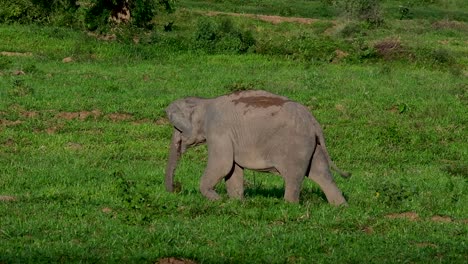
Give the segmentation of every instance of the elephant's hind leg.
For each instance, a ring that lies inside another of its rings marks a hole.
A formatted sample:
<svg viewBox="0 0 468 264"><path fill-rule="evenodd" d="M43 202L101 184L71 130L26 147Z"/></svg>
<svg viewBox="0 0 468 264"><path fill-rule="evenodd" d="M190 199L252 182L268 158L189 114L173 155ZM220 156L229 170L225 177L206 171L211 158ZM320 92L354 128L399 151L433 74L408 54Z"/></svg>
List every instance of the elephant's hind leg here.
<svg viewBox="0 0 468 264"><path fill-rule="evenodd" d="M202 194L207 198L211 200L218 200L220 197L213 188L233 169L234 162L233 161L233 152L232 145L230 140L219 137L213 137L208 142L208 163L200 182L200 190Z"/></svg>
<svg viewBox="0 0 468 264"><path fill-rule="evenodd" d="M244 185L243 168L236 164L234 164L234 168L233 169L229 175L225 177L226 185L226 187L229 197L233 198L242 199L244 195Z"/></svg>
<svg viewBox="0 0 468 264"><path fill-rule="evenodd" d="M285 183L285 191L284 198L286 201L295 203L299 202L300 193L303 180L305 176L307 168L303 166L307 162L296 162L292 161L288 161L281 166L276 167L284 179Z"/></svg>
<svg viewBox="0 0 468 264"><path fill-rule="evenodd" d="M341 205L346 204L346 201L336 184L329 169L329 165L326 158L321 146L318 144L312 158L310 170L308 176L312 180L318 184L325 194L329 203L335 205Z"/></svg>

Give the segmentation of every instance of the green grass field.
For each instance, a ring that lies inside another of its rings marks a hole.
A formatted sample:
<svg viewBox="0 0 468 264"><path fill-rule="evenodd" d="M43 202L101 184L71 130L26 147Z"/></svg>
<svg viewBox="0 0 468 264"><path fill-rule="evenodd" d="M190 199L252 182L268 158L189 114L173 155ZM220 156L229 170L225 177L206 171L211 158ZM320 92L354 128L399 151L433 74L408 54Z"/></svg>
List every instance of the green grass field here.
<svg viewBox="0 0 468 264"><path fill-rule="evenodd" d="M193 37L198 22L203 18L222 22L225 16L205 17L206 10L244 12L227 7L237 1L180 1L176 13L162 17L159 25L175 20L173 32L160 32L154 36L142 33L138 44L122 33L117 40L102 40L78 30L49 26L0 24L0 205L0 263L176 263L176 258L185 263L290 263L466 263L468 259L468 45L468 23L439 17L456 8L449 6L430 6L434 15L427 19L415 11L414 20L397 20L389 13L384 27L364 29L339 18L332 12L311 24L287 23L274 24L254 18L242 17L229 18L236 27L252 32L258 43L244 53L214 51L194 47ZM199 179L207 161L206 146L190 149L182 158L176 171L176 179L182 186L178 193L167 193L164 188L164 174L172 129L164 114L164 108L173 100L186 96L214 97L241 89L263 89L286 96L309 107L323 127L331 156L339 167L354 174L349 180L334 177L350 204L345 208L331 207L316 184L305 179L299 205L283 202L283 180L276 175L247 171L246 176L246 197L243 201L229 200L222 182L218 188L224 199L217 202L207 201L198 191ZM309 1L295 1L287 13L270 12L263 4L277 9L280 1L248 1L257 13L298 16ZM378 43L393 43L392 50L381 48ZM467 9L456 9L466 15Z"/></svg>

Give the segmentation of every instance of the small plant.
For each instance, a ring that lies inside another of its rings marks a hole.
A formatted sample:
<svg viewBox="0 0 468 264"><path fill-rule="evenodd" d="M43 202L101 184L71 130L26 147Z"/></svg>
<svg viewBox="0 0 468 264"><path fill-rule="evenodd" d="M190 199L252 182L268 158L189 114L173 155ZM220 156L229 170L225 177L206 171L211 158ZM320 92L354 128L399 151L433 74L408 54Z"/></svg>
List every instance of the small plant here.
<svg viewBox="0 0 468 264"><path fill-rule="evenodd" d="M399 6L398 11L400 16L399 18L400 20L407 19L412 19L413 17L413 16L412 12L411 12L409 7L405 6Z"/></svg>
<svg viewBox="0 0 468 264"><path fill-rule="evenodd" d="M435 62L439 64L454 64L455 62L455 58L452 53L448 50L443 48L439 48L431 52L431 56L434 61Z"/></svg>
<svg viewBox="0 0 468 264"><path fill-rule="evenodd" d="M380 200L384 202L387 206L394 207L399 207L404 201L409 200L418 195L418 190L416 186L410 182L403 179L402 180L396 181L385 180L379 183L376 188L375 192L375 196Z"/></svg>

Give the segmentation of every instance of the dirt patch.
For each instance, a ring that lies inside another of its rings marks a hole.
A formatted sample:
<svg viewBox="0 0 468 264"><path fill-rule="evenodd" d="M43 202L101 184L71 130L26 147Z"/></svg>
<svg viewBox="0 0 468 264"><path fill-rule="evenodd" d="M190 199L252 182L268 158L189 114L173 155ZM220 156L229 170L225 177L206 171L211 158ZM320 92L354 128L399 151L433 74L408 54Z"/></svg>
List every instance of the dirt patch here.
<svg viewBox="0 0 468 264"><path fill-rule="evenodd" d="M286 17L270 15L245 14L236 13L222 12L210 11L208 12L203 12L203 14L210 16L226 15L230 16L241 17L245 17L252 18L260 20L274 24L277 24L285 22L294 23L307 24L311 24L320 20L316 19L307 18L295 17Z"/></svg>
<svg viewBox="0 0 468 264"><path fill-rule="evenodd" d="M17 198L13 196L5 195L0 195L0 202L12 202L17 200Z"/></svg>
<svg viewBox="0 0 468 264"><path fill-rule="evenodd" d="M33 54L30 52L20 53L22 52L11 52L3 51L1 52L0 53L0 54L4 56L17 57L31 57Z"/></svg>
<svg viewBox="0 0 468 264"><path fill-rule="evenodd" d="M51 135L56 133L57 131L61 129L61 127L54 126L52 127L48 127L48 128L44 130L47 134Z"/></svg>
<svg viewBox="0 0 468 264"><path fill-rule="evenodd" d="M62 62L65 63L69 63L74 61L75 60L71 57L67 57L63 59Z"/></svg>
<svg viewBox="0 0 468 264"><path fill-rule="evenodd" d="M171 257L169 258L164 258L160 259L156 262L154 263L159 264L196 264L196 262L192 260L180 258Z"/></svg>
<svg viewBox="0 0 468 264"><path fill-rule="evenodd" d="M0 119L0 125L3 126L15 126L23 123L23 121L17 120L13 121L5 119Z"/></svg>
<svg viewBox="0 0 468 264"><path fill-rule="evenodd" d="M79 143L72 142L68 142L70 143L67 143L66 148L70 150L79 150L83 148L83 145Z"/></svg>
<svg viewBox="0 0 468 264"><path fill-rule="evenodd" d="M10 138L6 140L3 144L3 145L7 147L11 147L15 145L15 141L12 139Z"/></svg>
<svg viewBox="0 0 468 264"><path fill-rule="evenodd" d="M113 210L112 209L108 207L105 207L101 209L102 212L107 214L112 212Z"/></svg>
<svg viewBox="0 0 468 264"><path fill-rule="evenodd" d="M415 221L419 220L419 216L417 213L413 212L405 212L403 213L399 213L389 214L385 216L386 218L391 219L406 219L411 221Z"/></svg>
<svg viewBox="0 0 468 264"><path fill-rule="evenodd" d="M346 52L338 49L336 50L335 51L335 56L332 60L332 63L338 63L342 61L344 59L349 56L349 53Z"/></svg>
<svg viewBox="0 0 468 264"><path fill-rule="evenodd" d="M440 20L442 21L437 21L432 24L432 27L435 29L451 29L464 30L468 30L468 27L463 23L458 21Z"/></svg>
<svg viewBox="0 0 468 264"><path fill-rule="evenodd" d="M20 70L16 70L12 72L12 74L17 76L21 75L25 75L26 73L24 71Z"/></svg>
<svg viewBox="0 0 468 264"><path fill-rule="evenodd" d="M106 117L115 122L120 121L126 121L134 118L133 117L131 114L121 113L112 113L107 115L106 116Z"/></svg>
<svg viewBox="0 0 468 264"><path fill-rule="evenodd" d="M445 216L441 216L437 215L432 217L431 216L431 220L434 222L448 223L453 221L451 217Z"/></svg>
<svg viewBox="0 0 468 264"><path fill-rule="evenodd" d="M155 122L156 125L166 125L170 124L169 120L165 117L164 117L157 119Z"/></svg>
<svg viewBox="0 0 468 264"><path fill-rule="evenodd" d="M35 111L23 111L25 112L21 112L21 116L25 117L26 118L34 118L38 116L39 114L39 112Z"/></svg>
<svg viewBox="0 0 468 264"><path fill-rule="evenodd" d="M366 226L361 229L364 233L369 234L373 234L374 232L374 228L371 226Z"/></svg>
<svg viewBox="0 0 468 264"><path fill-rule="evenodd" d="M416 246L421 248L424 247L438 248L439 247L435 244L427 242L420 242L422 243L417 243L415 244Z"/></svg>
<svg viewBox="0 0 468 264"><path fill-rule="evenodd" d="M90 111L70 112L61 112L56 115L56 118L68 120L78 119L80 120L84 120L88 118L89 117L96 119L102 115L101 111L99 110L92 110L94 111Z"/></svg>

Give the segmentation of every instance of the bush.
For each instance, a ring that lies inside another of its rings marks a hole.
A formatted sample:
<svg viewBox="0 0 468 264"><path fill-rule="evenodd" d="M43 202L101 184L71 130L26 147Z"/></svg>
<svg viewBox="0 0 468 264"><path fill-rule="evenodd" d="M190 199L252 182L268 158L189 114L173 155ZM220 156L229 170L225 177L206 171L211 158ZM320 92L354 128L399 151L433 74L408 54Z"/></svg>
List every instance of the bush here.
<svg viewBox="0 0 468 264"><path fill-rule="evenodd" d="M399 39L387 39L378 42L374 44L374 49L376 52L378 56L386 60L392 60L405 58L408 54L406 50L402 45Z"/></svg>
<svg viewBox="0 0 468 264"><path fill-rule="evenodd" d="M333 1L328 1L339 9L347 16L353 19L358 19L356 20L364 21L369 24L373 26L378 26L382 25L384 21L382 13L381 5L379 0L337 0Z"/></svg>
<svg viewBox="0 0 468 264"><path fill-rule="evenodd" d="M245 53L252 47L256 45L256 41L251 31L239 29L232 21L229 17L225 17L219 22L209 18L202 18L198 20L194 38L197 48L204 50L209 53Z"/></svg>
<svg viewBox="0 0 468 264"><path fill-rule="evenodd" d="M116 24L129 22L133 25L137 27L151 29L152 27L152 20L160 9L170 12L174 11L169 1L170 0L92 0L92 7L86 12L85 22L88 29L95 30L99 27L105 27L110 23L116 23Z"/></svg>
<svg viewBox="0 0 468 264"><path fill-rule="evenodd" d="M15 22L24 23L44 23L49 22L51 18L59 14L66 15L67 19L74 18L73 13L79 8L75 0L0 0L0 23L11 23ZM70 19L74 21L76 19Z"/></svg>
<svg viewBox="0 0 468 264"><path fill-rule="evenodd" d="M65 25L67 26L80 24L84 23L86 27L90 30L106 27L110 24L115 23L127 22L136 27L150 29L152 26L152 20L157 13L162 10L169 12L173 12L172 0L91 0L87 1L67 0L0 0L0 23L46 23L61 26Z"/></svg>

